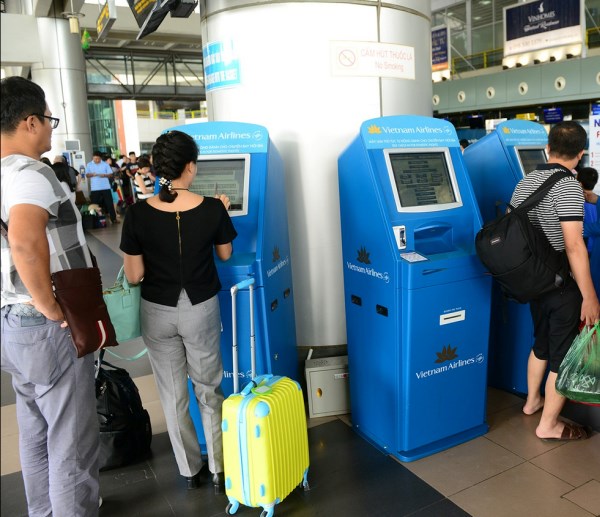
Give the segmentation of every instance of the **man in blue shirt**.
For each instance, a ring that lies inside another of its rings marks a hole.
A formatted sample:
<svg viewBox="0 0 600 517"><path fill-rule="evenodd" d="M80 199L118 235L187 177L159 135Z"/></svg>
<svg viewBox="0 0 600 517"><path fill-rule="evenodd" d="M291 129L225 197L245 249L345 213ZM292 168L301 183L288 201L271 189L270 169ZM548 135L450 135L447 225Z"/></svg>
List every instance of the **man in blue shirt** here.
<svg viewBox="0 0 600 517"><path fill-rule="evenodd" d="M87 164L86 169L86 175L90 180L90 198L92 202L104 207L105 213L108 212L112 223L118 223L113 203L112 192L110 181L112 177L113 173L110 167L106 162L102 160L102 156L99 151L94 152L92 161Z"/></svg>

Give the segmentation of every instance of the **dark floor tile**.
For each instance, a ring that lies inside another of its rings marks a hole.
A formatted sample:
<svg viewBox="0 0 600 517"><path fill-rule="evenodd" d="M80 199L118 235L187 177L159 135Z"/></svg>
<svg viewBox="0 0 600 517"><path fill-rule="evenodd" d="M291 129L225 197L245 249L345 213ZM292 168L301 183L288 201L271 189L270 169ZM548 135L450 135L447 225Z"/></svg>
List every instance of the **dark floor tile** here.
<svg viewBox="0 0 600 517"><path fill-rule="evenodd" d="M469 514L457 506L451 501L447 499L442 499L444 500L435 503L427 507L420 509L415 512L406 517L471 517Z"/></svg>
<svg viewBox="0 0 600 517"><path fill-rule="evenodd" d="M363 440L341 421L337 420L309 429L310 464L309 477L310 490L306 491L298 486L276 509L275 514L287 517L310 517L340 515L348 517L381 517L414 515L418 517L464 517L468 515L404 467ZM151 457L128 466L100 473L103 502L99 517L223 517L228 502L225 494L216 495L208 477L207 469L203 470L201 487L191 491L186 490L184 480L179 474L167 434L163 433L153 437ZM26 516L21 474L2 477L1 514L12 517ZM241 506L236 514L242 517L259 517L261 509Z"/></svg>

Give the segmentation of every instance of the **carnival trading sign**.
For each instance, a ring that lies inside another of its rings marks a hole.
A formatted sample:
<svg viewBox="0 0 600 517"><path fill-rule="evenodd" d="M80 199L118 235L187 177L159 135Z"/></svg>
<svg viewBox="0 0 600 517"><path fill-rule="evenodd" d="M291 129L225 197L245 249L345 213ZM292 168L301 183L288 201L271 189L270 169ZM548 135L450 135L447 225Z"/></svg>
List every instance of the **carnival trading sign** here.
<svg viewBox="0 0 600 517"><path fill-rule="evenodd" d="M582 0L536 0L528 3L522 3L504 8L504 29L505 33L504 52L505 57L517 54L521 54L555 47L582 43L584 35L584 24L582 20Z"/></svg>

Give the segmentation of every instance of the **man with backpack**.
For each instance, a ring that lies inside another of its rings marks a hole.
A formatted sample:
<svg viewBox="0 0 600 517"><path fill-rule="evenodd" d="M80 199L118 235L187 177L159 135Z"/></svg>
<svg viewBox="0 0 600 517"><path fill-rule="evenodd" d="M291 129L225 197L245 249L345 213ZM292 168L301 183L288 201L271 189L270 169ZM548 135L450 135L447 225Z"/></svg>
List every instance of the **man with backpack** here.
<svg viewBox="0 0 600 517"><path fill-rule="evenodd" d="M573 174L558 180L540 202L528 214L531 223L543 232L555 250L565 252L572 273L562 285L536 299L530 301L535 340L528 362L528 396L522 412L530 416L541 409L542 415L535 434L544 441L561 441L587 439L589 433L583 428L558 419L566 399L556 392L555 383L559 366L578 332L579 324L592 325L600 319L600 305L592 282L587 251L582 234L583 228L584 198L582 188ZM567 121L555 125L549 132L547 151L549 158L548 163L539 165L536 170L526 175L517 185L510 202L512 206L517 207L554 173L561 170L570 174L582 157L587 138L585 130L576 122ZM549 372L545 387L545 401L539 392L548 365Z"/></svg>

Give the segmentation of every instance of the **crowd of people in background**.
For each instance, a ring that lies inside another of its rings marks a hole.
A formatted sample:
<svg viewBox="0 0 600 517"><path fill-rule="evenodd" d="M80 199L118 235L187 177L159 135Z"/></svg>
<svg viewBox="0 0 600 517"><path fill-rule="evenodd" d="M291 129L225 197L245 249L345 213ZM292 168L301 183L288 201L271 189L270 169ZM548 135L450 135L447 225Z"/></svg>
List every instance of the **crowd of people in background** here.
<svg viewBox="0 0 600 517"><path fill-rule="evenodd" d="M118 160L109 155L96 151L93 155L93 159L85 166L85 177L89 182L89 191L83 188L82 179L79 172L68 165L64 156L59 156L55 159L66 165L70 170L71 180L64 183L76 197L76 204L80 206L91 202L100 206L104 214L110 217L111 223L119 223L127 208L139 200L151 197L154 193L155 174L151 161L151 157L147 154L143 154L138 158L135 152L130 152L128 156L121 154ZM51 165L47 158L42 159L46 161ZM60 173L64 176L64 170Z"/></svg>

